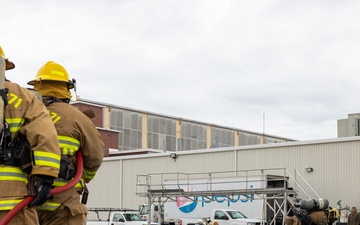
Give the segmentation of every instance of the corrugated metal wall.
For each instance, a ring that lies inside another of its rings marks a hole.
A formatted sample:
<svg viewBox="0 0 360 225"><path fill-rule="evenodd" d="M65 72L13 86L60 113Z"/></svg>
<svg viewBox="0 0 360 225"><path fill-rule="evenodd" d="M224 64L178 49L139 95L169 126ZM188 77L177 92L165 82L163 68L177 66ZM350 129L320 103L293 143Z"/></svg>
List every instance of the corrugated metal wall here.
<svg viewBox="0 0 360 225"><path fill-rule="evenodd" d="M137 208L139 204L145 203L146 199L136 196L136 177L140 174L178 172L190 173L195 172L210 172L251 169L262 169L284 167L291 173L296 169L322 198L327 198L330 202L331 206L336 207L337 201L342 200L342 205L355 206L360 207L360 178L360 137L313 142L282 143L276 144L239 147L193 151L185 151L177 153L178 157L176 161L169 157L169 153L153 154L143 156L123 157L115 159L106 159L94 180L89 185L90 193L88 207L118 207ZM304 170L311 166L314 170L311 174Z"/></svg>
<svg viewBox="0 0 360 225"><path fill-rule="evenodd" d="M120 207L122 198L122 189L124 185L122 181L122 160L117 160L115 161L105 161L93 180L88 184L89 193L88 202L88 207Z"/></svg>

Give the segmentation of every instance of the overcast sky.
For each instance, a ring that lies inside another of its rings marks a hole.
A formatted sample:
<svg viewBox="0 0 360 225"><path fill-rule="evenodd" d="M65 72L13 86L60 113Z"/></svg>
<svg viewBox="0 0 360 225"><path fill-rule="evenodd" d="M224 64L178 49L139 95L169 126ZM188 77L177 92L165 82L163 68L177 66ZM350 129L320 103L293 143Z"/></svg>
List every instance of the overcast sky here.
<svg viewBox="0 0 360 225"><path fill-rule="evenodd" d="M6 54L16 65L15 69L7 72L7 78L26 87L28 81L34 78L39 68L50 59L63 65L72 77L77 79L77 90L80 98L209 123L258 132L263 132L264 127L267 134L301 140L337 138L337 120L347 118L348 114L359 113L360 55L360 1L318 0L233 0L103 0L99 1L71 0L54 1L36 0L0 0L0 13L2 20L0 27L0 43Z"/></svg>

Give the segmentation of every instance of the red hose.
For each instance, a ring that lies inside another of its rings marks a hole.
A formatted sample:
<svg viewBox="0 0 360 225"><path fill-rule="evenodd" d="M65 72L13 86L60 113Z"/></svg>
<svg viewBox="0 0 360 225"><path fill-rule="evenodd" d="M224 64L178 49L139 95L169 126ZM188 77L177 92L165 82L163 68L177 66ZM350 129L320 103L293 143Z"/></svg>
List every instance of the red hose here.
<svg viewBox="0 0 360 225"><path fill-rule="evenodd" d="M79 151L77 151L77 168L76 173L74 179L65 185L60 187L53 188L50 193L51 196L65 191L73 187L78 183L82 176L83 172L83 162L82 153L79 149ZM35 196L29 196L24 199L11 210L7 213L5 217L0 221L0 225L6 225L11 221L13 217L34 200Z"/></svg>

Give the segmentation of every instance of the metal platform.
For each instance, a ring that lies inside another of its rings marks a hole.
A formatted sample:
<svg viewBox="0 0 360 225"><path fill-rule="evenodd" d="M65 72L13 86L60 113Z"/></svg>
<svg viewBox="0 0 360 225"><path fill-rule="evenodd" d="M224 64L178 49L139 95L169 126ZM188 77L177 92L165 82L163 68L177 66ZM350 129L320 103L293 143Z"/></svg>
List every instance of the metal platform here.
<svg viewBox="0 0 360 225"><path fill-rule="evenodd" d="M139 196L144 197L175 197L184 196L182 197L190 196L194 197L199 196L216 196L223 195L227 196L242 195L250 195L259 196L272 194L275 195L284 195L285 193L292 194L297 194L294 190L290 189L278 188L255 188L253 189L237 189L227 190L205 191L185 191L182 189L152 189L150 190L146 193L137 193ZM260 197L261 199L264 197Z"/></svg>
<svg viewBox="0 0 360 225"><path fill-rule="evenodd" d="M136 193L138 196L147 197L149 205L156 201L163 205L167 201L175 201L177 197L185 197L193 201L198 196L203 196L210 200L214 200L214 196L224 196L231 199L234 196L242 195L251 197L252 200L262 199L266 208L263 211L263 219L269 225L273 225L277 224L277 218L281 217L284 225L284 219L293 205L296 199L321 198L317 194L296 170L292 174L284 168L272 168L270 169L262 169L235 171L207 172L208 173L156 173L137 176ZM231 187L224 190L218 187Z"/></svg>

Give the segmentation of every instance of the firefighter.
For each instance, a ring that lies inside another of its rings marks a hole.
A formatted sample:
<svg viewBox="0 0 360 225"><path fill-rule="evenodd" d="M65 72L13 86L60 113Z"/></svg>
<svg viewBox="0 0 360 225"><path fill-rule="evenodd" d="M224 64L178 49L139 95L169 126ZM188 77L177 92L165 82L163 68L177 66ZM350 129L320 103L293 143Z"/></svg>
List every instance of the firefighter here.
<svg viewBox="0 0 360 225"><path fill-rule="evenodd" d="M32 189L36 195L29 207L25 208L13 217L9 224L38 224L38 220L36 210L33 206L41 205L47 200L50 195L51 188L54 178L57 178L59 171L61 155L57 138L57 134L47 110L34 94L16 84L5 79L4 88L0 90L1 96L4 100L4 122L4 126L1 134L0 159L0 220L2 220L10 210L26 197L30 194L27 185L38 183ZM1 73L4 74L6 70L14 69L15 65L10 60L5 57L4 52L0 46L0 52L1 68ZM26 172L22 169L24 165L22 162L27 163ZM23 146L25 151L18 155L19 151ZM21 141L17 142L20 138L22 136Z"/></svg>
<svg viewBox="0 0 360 225"><path fill-rule="evenodd" d="M67 225L86 224L86 216L87 212L86 205L80 202L80 195L84 188L84 182L88 183L95 175L102 162L104 151L104 144L100 135L95 126L89 118L77 108L69 104L71 97L70 89L75 88L75 80L70 80L68 73L64 67L54 61L49 61L40 68L34 80L29 81L28 84L33 86L35 91L41 95L44 103L50 114L58 134L58 139L62 155L59 178L54 181L54 186L63 186L74 177L75 171L71 168L76 168L76 151L82 151L84 172L81 180L75 187L64 192L56 195L51 199L41 206L37 207L40 224L44 225L69 224Z"/></svg>
<svg viewBox="0 0 360 225"><path fill-rule="evenodd" d="M360 217L357 211L357 208L356 207L352 207L351 212L348 217L348 221L347 224L350 225L358 225L360 221Z"/></svg>

